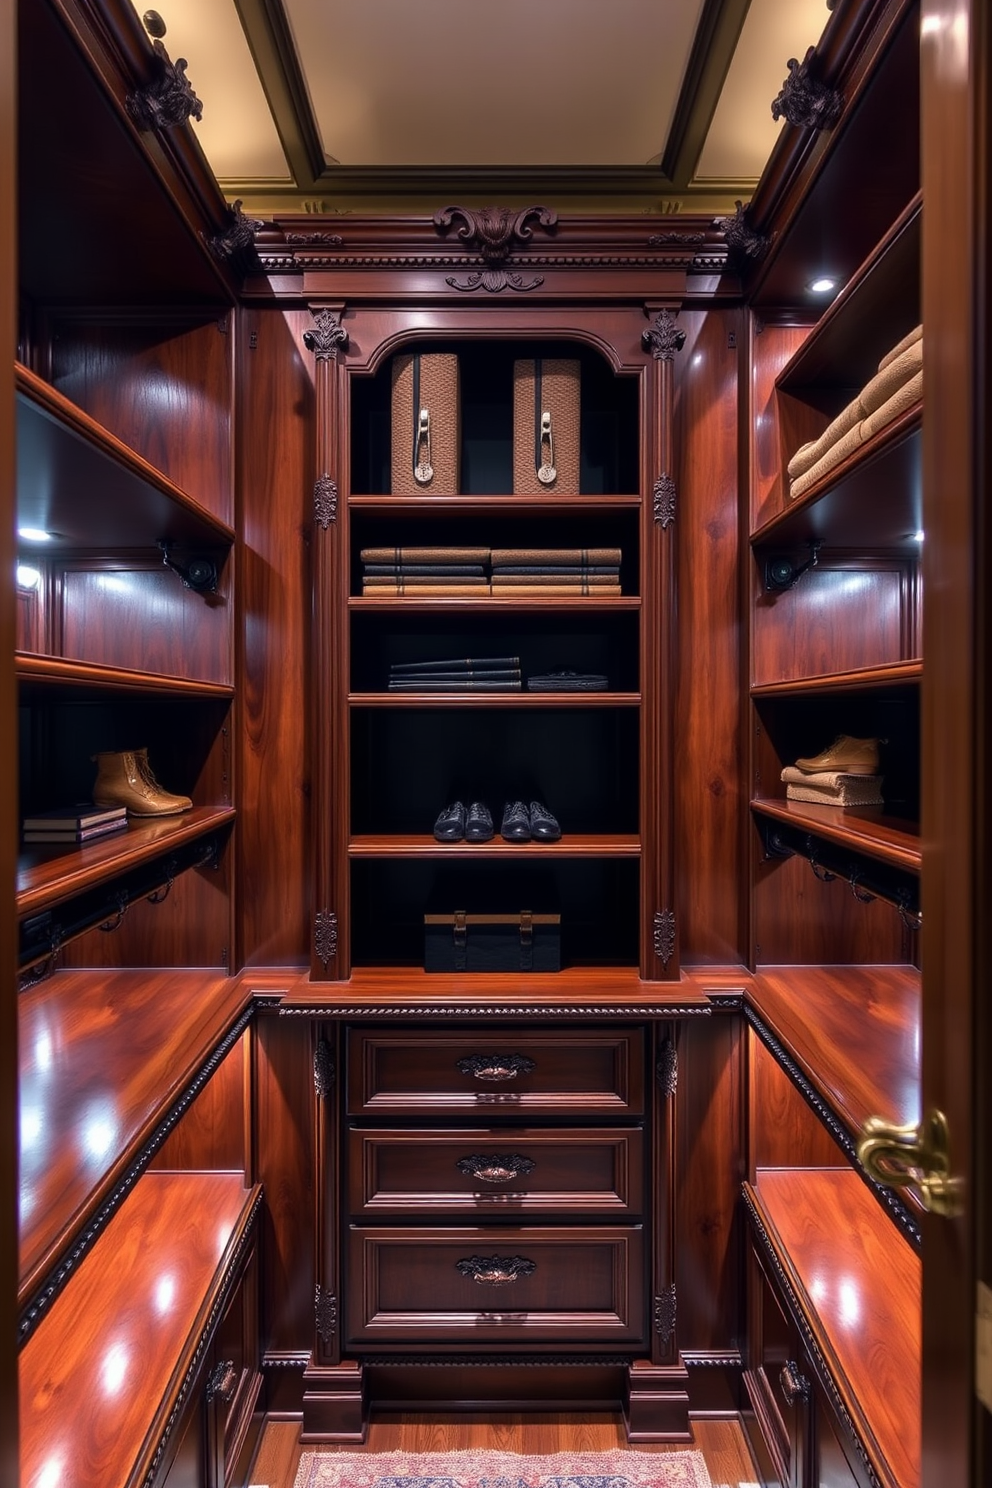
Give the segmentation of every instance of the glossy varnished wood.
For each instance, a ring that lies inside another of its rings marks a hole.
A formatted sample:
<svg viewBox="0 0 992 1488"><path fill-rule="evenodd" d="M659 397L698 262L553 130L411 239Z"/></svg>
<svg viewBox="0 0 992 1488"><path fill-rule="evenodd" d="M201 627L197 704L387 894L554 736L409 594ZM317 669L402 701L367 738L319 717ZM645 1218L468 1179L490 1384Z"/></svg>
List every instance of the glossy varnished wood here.
<svg viewBox="0 0 992 1488"><path fill-rule="evenodd" d="M920 1343L921 1271L919 1259L897 1233L858 1175L849 1169L827 1170L759 1170L751 1195L769 1239L772 1255L790 1285L818 1349L825 1361L884 1488L916 1488L920 1481Z"/></svg>
<svg viewBox="0 0 992 1488"><path fill-rule="evenodd" d="M470 596L451 597L437 596L429 600L402 596L381 599L362 596L351 596L346 603L353 612L406 612L420 614L457 612L550 611L590 611L639 610L641 602L639 597L631 595L598 596L592 595L561 595L545 598L534 596L514 598L484 593L478 597Z"/></svg>
<svg viewBox="0 0 992 1488"><path fill-rule="evenodd" d="M29 1295L99 1206L112 1193L246 1004L247 993L231 978L203 972L161 971L112 973L60 973L20 998L21 1124L21 1297Z"/></svg>
<svg viewBox="0 0 992 1488"><path fill-rule="evenodd" d="M772 1034L778 1039L854 1136L871 1114L900 1125L918 1121L920 1113L920 974L914 967L875 966L791 967L762 967L748 988L747 998Z"/></svg>
<svg viewBox="0 0 992 1488"><path fill-rule="evenodd" d="M15 657L17 679L24 697L26 690L36 688L39 698L67 695L79 696L79 689L86 689L88 696L153 693L174 696L229 698L234 694L233 685L192 679L184 675L157 674L143 670L80 662L46 655L27 654L21 650Z"/></svg>
<svg viewBox="0 0 992 1488"><path fill-rule="evenodd" d="M556 842L529 841L521 842L507 841L498 836L487 842L439 842L432 837L394 835L351 836L348 843L349 857L460 858L519 857L525 859L541 857L638 857L641 851L640 838L633 834L592 834L568 833Z"/></svg>
<svg viewBox="0 0 992 1488"><path fill-rule="evenodd" d="M747 1030L747 1172L752 1182L756 1169L766 1167L827 1168L844 1166L845 1159L833 1136L780 1062L780 1056L769 1049L754 1029Z"/></svg>
<svg viewBox="0 0 992 1488"><path fill-rule="evenodd" d="M530 496L489 494L476 496L402 496L383 495L369 496L353 495L349 497L349 507L355 511L381 511L404 515L414 511L422 516L511 514L523 517L573 516L594 513L608 515L619 509L638 510L642 503L638 494L601 497L564 495L545 500Z"/></svg>
<svg viewBox="0 0 992 1488"><path fill-rule="evenodd" d="M751 687L751 698L796 697L819 695L837 692L842 693L899 689L918 686L922 676L923 664L919 658L884 665L778 682L756 684Z"/></svg>
<svg viewBox="0 0 992 1488"><path fill-rule="evenodd" d="M590 708L639 707L642 701L641 693L603 691L598 693L577 691L569 693L521 691L517 693L475 691L469 692L414 692L348 693L348 706L387 708L503 708L584 709Z"/></svg>
<svg viewBox="0 0 992 1488"><path fill-rule="evenodd" d="M245 1189L242 1174L162 1174L147 1174L106 1227L100 1246L81 1262L71 1282L20 1355L21 1481L26 1484L61 1478L84 1487L142 1484L154 1461L172 1409L210 1321L210 1315L243 1236L257 1193Z"/></svg>
<svg viewBox="0 0 992 1488"><path fill-rule="evenodd" d="M229 824L234 820L235 812L230 808L203 806L179 815L143 820L132 817L124 831L83 845L67 853L58 845L35 844L23 854L18 875L17 908L21 917L36 913L121 874L129 869Z"/></svg>
<svg viewBox="0 0 992 1488"><path fill-rule="evenodd" d="M919 833L916 824L887 816L879 808L863 807L844 808L805 802L762 799L752 801L752 810L759 815L794 825L824 839L912 873L919 873L922 859Z"/></svg>
<svg viewBox="0 0 992 1488"><path fill-rule="evenodd" d="M18 522L56 532L61 546L92 549L111 545L154 549L160 539L188 545L225 545L233 541L233 529L143 456L26 366L17 366L19 470L18 485ZM86 491L86 503L80 501L79 491Z"/></svg>

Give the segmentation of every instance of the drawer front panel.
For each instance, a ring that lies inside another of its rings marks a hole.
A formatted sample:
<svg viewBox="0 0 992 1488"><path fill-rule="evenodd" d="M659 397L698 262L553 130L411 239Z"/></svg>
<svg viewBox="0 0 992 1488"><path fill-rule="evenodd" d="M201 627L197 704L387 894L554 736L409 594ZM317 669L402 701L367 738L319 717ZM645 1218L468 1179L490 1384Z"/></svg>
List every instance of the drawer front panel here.
<svg viewBox="0 0 992 1488"><path fill-rule="evenodd" d="M442 1211L470 1212L477 1217L497 1213L559 1213L578 1216L594 1214L636 1218L643 1210L643 1133L637 1128L537 1130L509 1127L436 1130L372 1130L353 1127L349 1134L349 1203L352 1216L400 1217Z"/></svg>
<svg viewBox="0 0 992 1488"><path fill-rule="evenodd" d="M646 1335L643 1232L640 1227L483 1227L412 1229L354 1228L349 1232L345 1329L348 1346L454 1344L464 1348L556 1343L587 1346L643 1345Z"/></svg>
<svg viewBox="0 0 992 1488"><path fill-rule="evenodd" d="M439 1034L417 1029L389 1033L350 1029L348 1111L353 1115L407 1113L422 1117L478 1111L487 1115L584 1115L637 1116L644 1112L643 1031L607 1029L557 1033L498 1031Z"/></svg>

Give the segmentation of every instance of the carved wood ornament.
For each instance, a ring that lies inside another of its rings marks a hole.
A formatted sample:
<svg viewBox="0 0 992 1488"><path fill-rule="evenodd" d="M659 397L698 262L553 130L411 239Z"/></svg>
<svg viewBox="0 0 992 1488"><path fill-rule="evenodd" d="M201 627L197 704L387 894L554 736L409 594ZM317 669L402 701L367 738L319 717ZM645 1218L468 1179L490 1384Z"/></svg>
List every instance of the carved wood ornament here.
<svg viewBox="0 0 992 1488"><path fill-rule="evenodd" d="M340 314L325 309L318 312L314 317L314 326L303 332L303 340L306 347L314 354L317 361L336 360L339 349L346 350L349 343L349 335L341 324Z"/></svg>
<svg viewBox="0 0 992 1488"><path fill-rule="evenodd" d="M313 1065L315 1092L319 1098L326 1099L332 1091L336 1076L334 1057L329 1044L325 1039L320 1039L315 1047L313 1059Z"/></svg>
<svg viewBox="0 0 992 1488"><path fill-rule="evenodd" d="M337 954L338 926L336 913L326 910L316 913L314 927L314 946L316 953L326 972L328 964Z"/></svg>
<svg viewBox="0 0 992 1488"><path fill-rule="evenodd" d="M237 198L230 208L231 220L226 230L208 240L211 251L219 258L227 260L235 260L254 248L255 233L265 227L262 220L249 218L242 211L242 200Z"/></svg>
<svg viewBox="0 0 992 1488"><path fill-rule="evenodd" d="M314 508L315 518L326 532L329 525L337 521L338 485L330 475L325 473L316 480L314 490Z"/></svg>
<svg viewBox="0 0 992 1488"><path fill-rule="evenodd" d="M826 130L831 129L837 122L843 109L843 95L811 75L816 54L815 47L810 46L800 64L796 58L789 59L787 64L789 75L771 105L772 116L776 121L783 118L791 125Z"/></svg>
<svg viewBox="0 0 992 1488"><path fill-rule="evenodd" d="M674 953L676 936L676 922L674 913L671 909L655 912L654 921L654 946L655 952L666 968Z"/></svg>
<svg viewBox="0 0 992 1488"><path fill-rule="evenodd" d="M671 361L677 351L685 344L686 332L677 326L676 317L666 308L658 313L652 326L642 332L642 347L657 359Z"/></svg>
<svg viewBox="0 0 992 1488"><path fill-rule="evenodd" d="M677 1312L676 1286L672 1283L654 1298L654 1327L663 1346L667 1348L674 1336Z"/></svg>
<svg viewBox="0 0 992 1488"><path fill-rule="evenodd" d="M768 247L769 239L755 232L750 226L747 220L747 207L738 199L735 204L735 213L731 216L715 219L714 225L725 233L728 252L731 262L739 267L748 261L760 258Z"/></svg>
<svg viewBox="0 0 992 1488"><path fill-rule="evenodd" d="M318 1283L315 1292L315 1323L318 1334L326 1347L330 1347L337 1329L338 1304L336 1296L327 1291Z"/></svg>
<svg viewBox="0 0 992 1488"><path fill-rule="evenodd" d="M556 228L558 220L556 213L546 207L532 206L514 213L509 208L489 207L474 210L454 205L438 210L432 219L438 232L444 234L458 217L463 223L456 235L467 244L477 247L486 267L470 274L465 282L460 282L453 276L446 276L446 283L452 288L470 292L480 288L496 293L508 287L521 291L533 289L543 283L543 275L524 283L523 276L504 267L515 247L533 238L533 229L527 225L531 218L536 218L541 226L551 233Z"/></svg>
<svg viewBox="0 0 992 1488"><path fill-rule="evenodd" d="M203 107L186 75L187 59L179 58L173 63L162 40L166 33L165 23L155 11L148 11L144 17L146 29L153 40L155 78L152 82L128 94L125 101L128 112L138 127L144 130L175 127L184 124L192 117L199 121L202 117Z"/></svg>
<svg viewBox="0 0 992 1488"><path fill-rule="evenodd" d="M674 478L668 474L663 474L656 482L653 489L653 511L654 521L665 530L674 522L676 514L676 502L677 494Z"/></svg>

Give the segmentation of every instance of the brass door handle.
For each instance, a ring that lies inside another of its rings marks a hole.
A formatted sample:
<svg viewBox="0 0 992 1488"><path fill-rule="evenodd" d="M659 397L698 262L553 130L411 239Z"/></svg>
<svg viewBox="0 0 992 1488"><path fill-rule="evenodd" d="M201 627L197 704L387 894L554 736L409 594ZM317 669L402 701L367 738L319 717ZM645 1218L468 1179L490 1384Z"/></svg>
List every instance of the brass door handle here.
<svg viewBox="0 0 992 1488"><path fill-rule="evenodd" d="M886 1122L881 1117L870 1117L865 1123L857 1148L858 1158L871 1178L882 1185L897 1188L913 1188L917 1190L923 1207L929 1212L946 1217L954 1217L962 1212L962 1185L960 1179L952 1176L949 1153L949 1134L946 1115L933 1109L919 1123L902 1126Z"/></svg>

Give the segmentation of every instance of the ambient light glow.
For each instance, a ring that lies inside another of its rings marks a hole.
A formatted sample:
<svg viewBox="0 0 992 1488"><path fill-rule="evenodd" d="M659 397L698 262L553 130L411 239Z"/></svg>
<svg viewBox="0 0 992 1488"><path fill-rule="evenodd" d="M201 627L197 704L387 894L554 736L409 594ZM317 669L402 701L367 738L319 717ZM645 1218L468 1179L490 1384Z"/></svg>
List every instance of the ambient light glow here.
<svg viewBox="0 0 992 1488"><path fill-rule="evenodd" d="M171 1309L175 1300L176 1290L175 1278L171 1275L164 1275L156 1284L154 1296L156 1309L161 1314L167 1314Z"/></svg>
<svg viewBox="0 0 992 1488"><path fill-rule="evenodd" d="M47 1461L34 1481L33 1488L56 1488L63 1482L64 1466L64 1459L60 1457L53 1457Z"/></svg>
<svg viewBox="0 0 992 1488"><path fill-rule="evenodd" d="M16 582L18 587L24 590L32 590L39 587L41 580L41 574L39 570L29 565L18 563L16 567Z"/></svg>
<svg viewBox="0 0 992 1488"><path fill-rule="evenodd" d="M127 1348L122 1344L118 1343L111 1346L104 1357L101 1371L105 1394L114 1395L118 1394L124 1382L126 1376L129 1356Z"/></svg>
<svg viewBox="0 0 992 1488"><path fill-rule="evenodd" d="M817 294L825 294L831 292L836 286L837 280L829 276L824 275L816 277L809 282L807 286L810 292Z"/></svg>
<svg viewBox="0 0 992 1488"><path fill-rule="evenodd" d="M918 529L914 534L914 540L918 543L923 543L925 534L923 529Z"/></svg>

